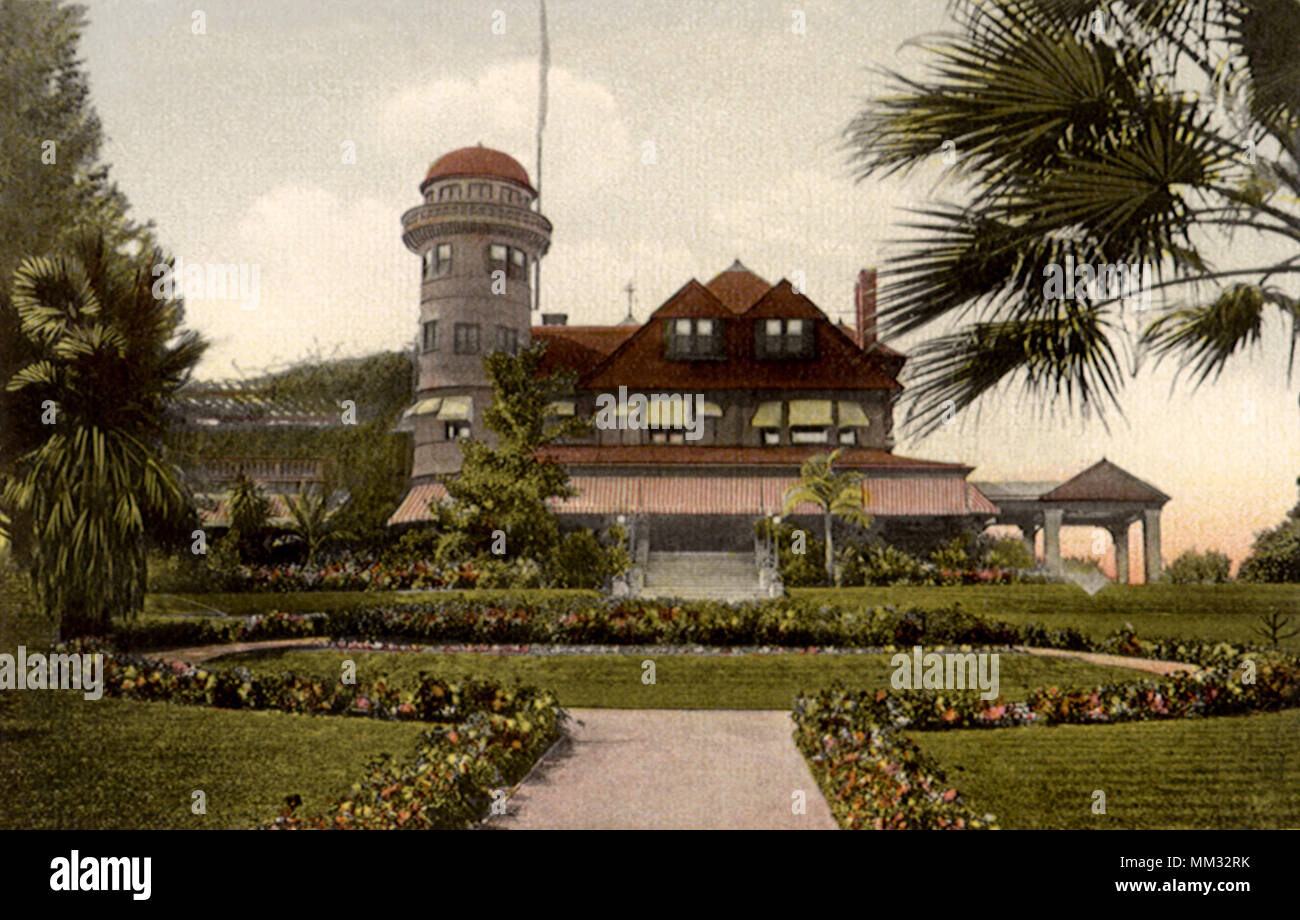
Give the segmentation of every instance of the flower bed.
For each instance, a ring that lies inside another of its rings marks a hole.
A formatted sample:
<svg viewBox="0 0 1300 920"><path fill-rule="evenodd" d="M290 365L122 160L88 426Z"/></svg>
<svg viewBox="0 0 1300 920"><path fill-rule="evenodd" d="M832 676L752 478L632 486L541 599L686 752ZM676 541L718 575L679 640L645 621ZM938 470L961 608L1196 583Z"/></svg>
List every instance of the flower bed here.
<svg viewBox="0 0 1300 920"><path fill-rule="evenodd" d="M412 761L396 767L387 755L371 763L369 776L353 786L349 797L332 805L327 814L298 816L292 798L279 817L264 826L277 829L338 828L463 828L487 813L493 792L518 780L561 734L565 715L552 692L529 687L505 687L490 681L467 679L452 683L424 673L415 689L401 690L379 681L369 685L311 680L293 675L254 675L242 668L224 670L118 654L90 643L80 643L74 650L104 653L104 696L234 709L273 710L291 713L421 721L438 724L423 734Z"/></svg>
<svg viewBox="0 0 1300 920"><path fill-rule="evenodd" d="M784 599L738 604L702 601L625 600L570 596L522 600L481 600L457 598L434 602L396 604L379 599L358 600L355 606L317 614L274 613L250 618L188 618L123 625L113 636L118 648L136 650L302 637L425 644L510 645L679 645L725 647L822 647L890 649L918 644L995 647L1026 646L1181 661L1209 668L1238 664L1247 654L1266 658L1276 653L1248 646L1183 639L1143 640L1127 629L1098 642L1071 628L1048 628L1034 623L1021 626L986 619L955 606L937 610L841 607L806 600Z"/></svg>
<svg viewBox="0 0 1300 920"><path fill-rule="evenodd" d="M429 562L391 563L350 557L340 560L316 565L290 564L267 566L240 565L235 569L229 590L258 592L343 591L426 590L473 588L481 575L472 562L441 566Z"/></svg>
<svg viewBox="0 0 1300 920"><path fill-rule="evenodd" d="M795 739L840 825L848 829L976 829L996 826L992 815L978 815L965 806L955 789L946 787L942 771L899 731L1071 724L1092 724L1260 713L1300 707L1300 657L1258 663L1253 682L1244 682L1242 668L1220 668L1158 680L1111 684L1084 690L1062 691L1055 688L1034 691L1027 702L987 701L972 693L947 695L937 692L850 691L840 686L811 695L800 695L794 703Z"/></svg>

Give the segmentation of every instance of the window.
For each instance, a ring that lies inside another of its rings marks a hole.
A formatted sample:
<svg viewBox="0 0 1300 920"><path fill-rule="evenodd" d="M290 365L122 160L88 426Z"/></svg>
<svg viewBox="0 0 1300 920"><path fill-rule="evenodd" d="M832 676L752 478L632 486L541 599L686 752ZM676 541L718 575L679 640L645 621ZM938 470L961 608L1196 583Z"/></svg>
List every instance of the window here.
<svg viewBox="0 0 1300 920"><path fill-rule="evenodd" d="M756 338L755 347L756 357L761 359L780 358L794 358L807 359L815 356L814 322L806 319L792 319L770 318L760 320L755 324Z"/></svg>
<svg viewBox="0 0 1300 920"><path fill-rule="evenodd" d="M672 360L716 360L724 357L724 347L723 320L714 318L678 318L665 320L665 357Z"/></svg>
<svg viewBox="0 0 1300 920"><path fill-rule="evenodd" d="M671 444L680 445L685 443L684 434L679 432L671 432L659 431L651 433L650 440L652 444Z"/></svg>
<svg viewBox="0 0 1300 920"><path fill-rule="evenodd" d="M458 200L460 197L460 185L447 185L439 189L438 198L439 201L445 201Z"/></svg>
<svg viewBox="0 0 1300 920"><path fill-rule="evenodd" d="M440 243L426 251L423 256L423 280L430 280L443 277L451 273L452 245L448 243Z"/></svg>
<svg viewBox="0 0 1300 920"><path fill-rule="evenodd" d="M482 183L475 183L470 185L470 197L474 198L491 199L492 195L492 188L490 184Z"/></svg>
<svg viewBox="0 0 1300 920"><path fill-rule="evenodd" d="M765 428L761 430L762 442L764 446L775 446L780 444L780 431L776 428Z"/></svg>
<svg viewBox="0 0 1300 920"><path fill-rule="evenodd" d="M470 437L470 423L467 421L449 421L445 423L445 439L451 441L464 439Z"/></svg>
<svg viewBox="0 0 1300 920"><path fill-rule="evenodd" d="M428 353L436 350L436 336L437 320L431 320L423 323L422 330L422 351Z"/></svg>
<svg viewBox="0 0 1300 920"><path fill-rule="evenodd" d="M473 355L480 353L480 328L478 324L462 323L456 323L454 327L454 353L460 355Z"/></svg>
<svg viewBox="0 0 1300 920"><path fill-rule="evenodd" d="M522 250L502 244L490 244L488 252L488 274L500 270L506 272L506 277L516 279L527 277L527 254Z"/></svg>
<svg viewBox="0 0 1300 920"><path fill-rule="evenodd" d="M857 441L856 434L853 430L846 430L842 429L839 433L839 443L842 445L856 445Z"/></svg>
<svg viewBox="0 0 1300 920"><path fill-rule="evenodd" d="M828 434L827 429L823 428L817 428L801 427L791 429L790 436L792 444L821 444L826 443Z"/></svg>
<svg viewBox="0 0 1300 920"><path fill-rule="evenodd" d="M496 351L506 352L513 355L518 353L519 347L519 340L518 331L513 328L504 326L496 326Z"/></svg>

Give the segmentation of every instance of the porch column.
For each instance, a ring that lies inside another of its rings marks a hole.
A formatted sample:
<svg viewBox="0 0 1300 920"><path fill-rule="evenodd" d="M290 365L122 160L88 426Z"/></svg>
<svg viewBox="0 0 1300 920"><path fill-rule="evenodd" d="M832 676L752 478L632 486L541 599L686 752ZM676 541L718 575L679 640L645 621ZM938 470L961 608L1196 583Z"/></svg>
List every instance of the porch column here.
<svg viewBox="0 0 1300 920"><path fill-rule="evenodd" d="M1044 513L1044 546L1047 565L1054 571L1059 571L1061 567L1060 536L1060 529L1063 519L1063 509L1046 509Z"/></svg>
<svg viewBox="0 0 1300 920"><path fill-rule="evenodd" d="M1157 582L1161 573L1162 563L1160 523L1160 508L1143 510L1144 559L1145 567L1145 583L1152 584Z"/></svg>
<svg viewBox="0 0 1300 920"><path fill-rule="evenodd" d="M1115 548L1116 568L1116 583L1121 584L1128 584L1130 577L1130 568L1128 538L1129 524L1125 523L1120 525L1115 525L1109 528Z"/></svg>

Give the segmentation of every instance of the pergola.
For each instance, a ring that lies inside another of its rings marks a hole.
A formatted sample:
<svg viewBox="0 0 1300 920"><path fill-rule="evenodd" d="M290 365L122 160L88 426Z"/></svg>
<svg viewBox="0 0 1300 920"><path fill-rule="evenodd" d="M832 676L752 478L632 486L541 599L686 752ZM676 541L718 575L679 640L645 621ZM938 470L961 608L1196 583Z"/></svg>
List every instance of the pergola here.
<svg viewBox="0 0 1300 920"><path fill-rule="evenodd" d="M1105 528L1111 535L1116 551L1116 577L1120 584L1129 582L1128 533L1133 522L1142 520L1145 569L1145 580L1149 585L1158 579L1162 565L1160 523L1161 508L1171 499L1168 495L1104 459L1064 482L976 482L976 487L999 507L995 523L1017 526L1032 550L1037 530L1044 530L1044 548L1049 567L1060 570L1060 530L1061 526L1096 526Z"/></svg>

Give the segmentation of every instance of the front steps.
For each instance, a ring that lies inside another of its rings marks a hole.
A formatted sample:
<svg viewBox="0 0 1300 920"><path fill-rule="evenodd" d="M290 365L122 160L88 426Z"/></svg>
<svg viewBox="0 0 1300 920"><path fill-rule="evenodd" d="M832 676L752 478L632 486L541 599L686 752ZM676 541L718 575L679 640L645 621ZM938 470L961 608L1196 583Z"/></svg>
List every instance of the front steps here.
<svg viewBox="0 0 1300 920"><path fill-rule="evenodd" d="M644 570L644 586L639 594L644 597L670 597L674 598L729 601L757 599L765 596L760 587L753 554L746 552L650 552Z"/></svg>

